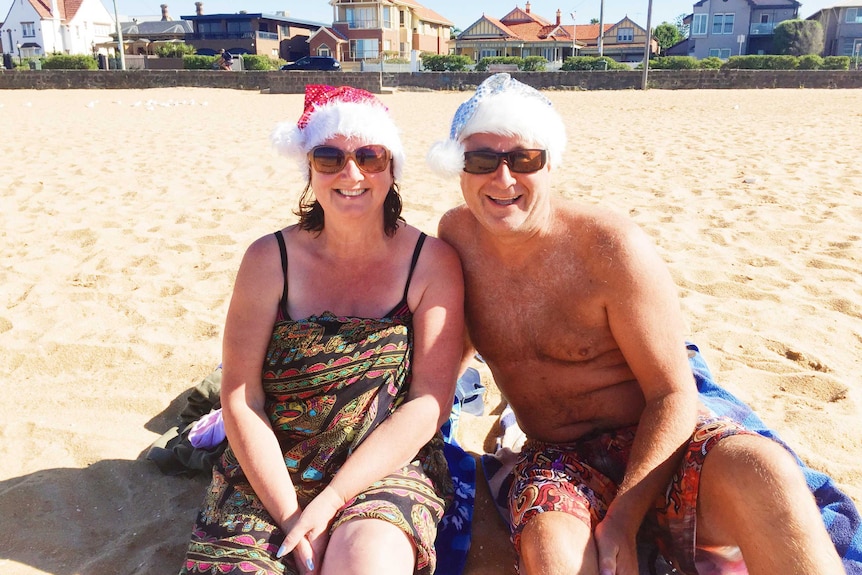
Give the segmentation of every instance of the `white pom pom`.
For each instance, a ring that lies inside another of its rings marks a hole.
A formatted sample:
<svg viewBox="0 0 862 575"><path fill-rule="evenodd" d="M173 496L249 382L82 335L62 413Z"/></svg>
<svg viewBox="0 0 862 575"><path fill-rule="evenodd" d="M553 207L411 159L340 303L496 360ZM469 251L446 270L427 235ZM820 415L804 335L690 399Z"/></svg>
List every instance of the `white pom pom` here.
<svg viewBox="0 0 862 575"><path fill-rule="evenodd" d="M458 177L463 170L464 166L464 149L462 144L454 140L446 139L448 140L438 141L432 145L426 157L426 162L431 171L441 176L448 177Z"/></svg>

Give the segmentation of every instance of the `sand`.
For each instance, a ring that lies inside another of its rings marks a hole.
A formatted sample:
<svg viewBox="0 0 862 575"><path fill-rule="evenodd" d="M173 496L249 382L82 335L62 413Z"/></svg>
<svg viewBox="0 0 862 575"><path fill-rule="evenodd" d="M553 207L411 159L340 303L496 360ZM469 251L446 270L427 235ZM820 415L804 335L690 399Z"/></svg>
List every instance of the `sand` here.
<svg viewBox="0 0 862 575"><path fill-rule="evenodd" d="M221 331L234 276L247 244L289 222L303 181L296 167L271 151L268 134L276 121L297 119L303 96L222 90L173 88L142 91L0 91L0 499L0 571L10 574L175 573L207 481L164 476L144 456L149 445L175 422L185 393L219 363ZM548 92L565 120L571 141L565 164L557 170L555 193L604 205L632 216L654 239L676 278L692 341L698 343L721 384L745 400L814 468L828 472L857 503L862 503L862 379L862 229L862 167L858 152L861 94L850 90ZM460 200L457 183L430 175L422 158L432 142L445 136L449 120L466 93L397 93L383 97L404 130L409 163L402 187L407 221L432 234L441 214ZM467 575L512 573L506 534L481 484ZM491 447L501 398L484 372L488 388L485 417L463 416L460 442L475 455Z"/></svg>

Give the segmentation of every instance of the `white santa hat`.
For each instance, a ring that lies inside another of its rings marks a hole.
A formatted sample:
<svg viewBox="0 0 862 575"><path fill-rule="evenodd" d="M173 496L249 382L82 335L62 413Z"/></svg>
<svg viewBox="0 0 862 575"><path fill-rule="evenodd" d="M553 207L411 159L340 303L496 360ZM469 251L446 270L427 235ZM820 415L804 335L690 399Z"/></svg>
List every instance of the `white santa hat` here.
<svg viewBox="0 0 862 575"><path fill-rule="evenodd" d="M560 164L566 144L566 133L562 119L552 106L551 102L537 90L512 78L508 73L499 73L489 77L481 83L473 96L459 107L453 119L448 140L439 141L433 144L426 157L427 164L432 171L442 176L454 177L462 172L464 165L464 140L473 134L482 133L517 137L547 150L552 167Z"/></svg>
<svg viewBox="0 0 862 575"><path fill-rule="evenodd" d="M297 161L305 176L309 177L307 152L328 139L340 135L367 144L384 145L392 153L392 164L395 182L400 181L404 169L405 155L399 133L385 105L370 92L348 86L306 85L304 112L297 123L285 122L278 124L272 134L272 143L280 153Z"/></svg>

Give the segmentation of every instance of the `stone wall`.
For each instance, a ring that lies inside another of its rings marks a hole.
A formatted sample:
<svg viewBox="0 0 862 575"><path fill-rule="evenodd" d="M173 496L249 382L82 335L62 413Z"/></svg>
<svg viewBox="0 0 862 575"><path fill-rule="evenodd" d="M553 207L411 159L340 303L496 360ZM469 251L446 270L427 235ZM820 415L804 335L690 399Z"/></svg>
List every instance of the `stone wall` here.
<svg viewBox="0 0 862 575"><path fill-rule="evenodd" d="M71 88L112 89L128 88L135 89L184 86L189 87L207 87L269 91L273 93L303 93L305 84L350 85L378 93L386 89L419 90L471 90L490 74L479 72L423 72L419 73L250 71L228 72L205 70L149 70L115 71L42 70L38 71L0 69L0 89L67 89ZM700 70L651 70L648 74L648 87L654 89L700 89L825 88L862 88L862 71L808 71ZM513 76L539 89L608 90L641 89L644 74L639 71L555 72L514 72Z"/></svg>

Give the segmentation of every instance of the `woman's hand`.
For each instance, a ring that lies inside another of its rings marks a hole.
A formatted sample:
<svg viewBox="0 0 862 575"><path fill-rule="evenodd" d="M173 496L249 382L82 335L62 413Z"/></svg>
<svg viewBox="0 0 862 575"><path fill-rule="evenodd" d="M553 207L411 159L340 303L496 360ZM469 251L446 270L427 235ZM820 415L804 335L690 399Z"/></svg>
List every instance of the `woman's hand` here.
<svg viewBox="0 0 862 575"><path fill-rule="evenodd" d="M302 571L312 572L318 569L322 563L329 537L328 530L333 519L345 502L333 489L327 487L311 501L299 515L294 515L284 527L286 534L285 540L276 556L281 557L293 551L298 568Z"/></svg>

